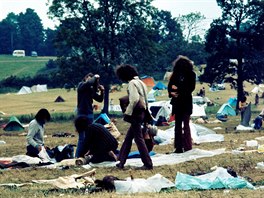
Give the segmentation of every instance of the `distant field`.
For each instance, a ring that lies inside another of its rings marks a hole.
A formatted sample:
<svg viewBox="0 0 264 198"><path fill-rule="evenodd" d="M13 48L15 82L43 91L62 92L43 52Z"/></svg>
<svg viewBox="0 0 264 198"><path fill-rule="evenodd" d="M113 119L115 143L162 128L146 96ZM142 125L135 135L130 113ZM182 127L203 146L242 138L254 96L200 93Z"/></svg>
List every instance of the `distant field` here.
<svg viewBox="0 0 264 198"><path fill-rule="evenodd" d="M4 94L0 94L0 111L4 112L7 117L14 115L21 115L35 113L40 108L46 108L53 113L71 113L75 111L77 100L77 94L75 90L67 91L64 89L48 89L48 92L44 92L34 93L22 95L18 95L15 93ZM206 90L206 95L212 102L216 104L215 110L218 110L222 104L227 102L230 97L236 97L236 91L230 88L230 86L226 85L226 90L215 92L210 92L207 84L196 83L196 89L193 94L194 95L199 92L200 88L204 86ZM118 99L126 94L126 86L124 86L121 91L110 93L109 98L112 98L115 105L120 104ZM260 112L264 106L264 102L261 98L258 106L252 105L252 111ZM169 100L167 93L167 90L162 90L161 95L156 97L157 101L165 100ZM55 103L54 101L59 95L66 101L61 103ZM254 85L246 84L244 89L249 92L253 89ZM248 102L254 103L254 98L255 94L251 94L248 97ZM99 110L103 107L103 103L94 103L99 105Z"/></svg>
<svg viewBox="0 0 264 198"><path fill-rule="evenodd" d="M0 80L1 80L12 75L14 75L18 77L30 76L34 76L37 72L45 67L47 62L51 59L54 59L54 57L32 57L28 56L24 57L14 57L10 55L0 55Z"/></svg>

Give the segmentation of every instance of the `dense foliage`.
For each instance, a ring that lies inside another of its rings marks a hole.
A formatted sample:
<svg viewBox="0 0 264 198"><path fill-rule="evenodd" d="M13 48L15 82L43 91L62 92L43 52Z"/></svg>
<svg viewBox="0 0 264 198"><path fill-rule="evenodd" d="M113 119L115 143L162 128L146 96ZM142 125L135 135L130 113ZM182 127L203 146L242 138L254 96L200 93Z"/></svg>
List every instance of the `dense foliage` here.
<svg viewBox="0 0 264 198"><path fill-rule="evenodd" d="M222 18L213 21L206 37L206 51L210 54L208 58L207 65L201 80L211 83L216 82L220 82L223 80L232 83L237 90L238 101L244 95L243 82L246 81L258 84L263 83L264 73L264 51L263 38L264 34L263 29L264 19L263 21L264 2L257 0L250 0L245 3L240 0L236 0L232 1L228 0L217 0L218 5L222 8Z"/></svg>
<svg viewBox="0 0 264 198"><path fill-rule="evenodd" d="M52 42L56 35L56 30L52 30L50 29L44 30L41 20L35 11L29 8L24 12L26 13L21 13L17 15L11 12L7 16L4 20L0 21L0 54L12 54L13 50L19 49L21 50L25 50L27 56L30 56L32 51L37 51L38 55L56 55L56 51Z"/></svg>

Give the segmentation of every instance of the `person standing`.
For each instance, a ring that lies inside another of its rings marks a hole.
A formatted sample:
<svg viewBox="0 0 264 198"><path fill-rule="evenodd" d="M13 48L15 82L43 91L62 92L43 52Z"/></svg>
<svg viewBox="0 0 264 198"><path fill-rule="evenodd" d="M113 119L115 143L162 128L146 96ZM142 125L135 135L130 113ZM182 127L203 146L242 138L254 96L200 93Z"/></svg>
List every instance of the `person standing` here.
<svg viewBox="0 0 264 198"><path fill-rule="evenodd" d="M92 124L94 120L93 107L93 100L95 100L98 102L102 102L104 98L104 86L99 84L99 80L100 76L97 74L93 75L92 73L88 73L84 78L82 82L80 82L77 88L77 117L80 116L86 116L88 119L88 124ZM77 147L75 156L76 155L77 156L81 155L79 153L84 141L84 133L80 131L79 135Z"/></svg>
<svg viewBox="0 0 264 198"><path fill-rule="evenodd" d="M240 111L241 117L241 124L242 122L244 117L244 113L248 105L247 98L245 95L243 96L242 97L240 101L239 100L239 105L238 106Z"/></svg>
<svg viewBox="0 0 264 198"><path fill-rule="evenodd" d="M139 79L137 71L135 67L127 64L123 64L116 67L116 74L119 79L123 81L128 82L128 88L127 90L129 99L129 103L124 113L124 119L124 120L128 120L131 124L128 130L125 138L120 150L119 157L120 162L116 166L121 169L123 169L132 146L132 140L134 139L137 147L140 154L141 159L144 165L139 169L148 170L153 169L153 165L143 136L142 128L141 126L144 120L146 107L147 107L147 101L146 97L147 89L145 84ZM137 105L141 99L144 108L136 108ZM129 119L125 119L127 116Z"/></svg>
<svg viewBox="0 0 264 198"><path fill-rule="evenodd" d="M43 108L44 109L40 109L35 116L35 120L34 118L29 124L27 137L26 135L27 144L27 148L26 146L27 151L26 155L33 157L38 157L38 155L44 145L44 139L45 123L48 121L50 121L50 114L47 109Z"/></svg>
<svg viewBox="0 0 264 198"><path fill-rule="evenodd" d="M196 75L193 70L193 63L188 57L180 55L173 63L173 71L170 79L168 85L168 94L171 99L172 111L172 115L175 115L175 130L174 149L175 147L174 153L182 153L192 149L192 141L190 128L189 123L192 112L193 105L192 104L192 93L195 89ZM181 127L183 123L183 128Z"/></svg>
<svg viewBox="0 0 264 198"><path fill-rule="evenodd" d="M255 105L257 106L259 103L259 97L258 93L256 93L255 98Z"/></svg>

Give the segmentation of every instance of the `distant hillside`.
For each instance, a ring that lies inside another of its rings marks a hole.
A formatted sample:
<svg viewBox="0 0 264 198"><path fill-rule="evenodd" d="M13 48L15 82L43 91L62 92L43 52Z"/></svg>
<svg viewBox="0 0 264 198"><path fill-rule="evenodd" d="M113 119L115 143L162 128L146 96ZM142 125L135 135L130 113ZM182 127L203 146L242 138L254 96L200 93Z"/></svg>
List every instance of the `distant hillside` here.
<svg viewBox="0 0 264 198"><path fill-rule="evenodd" d="M18 77L33 76L39 71L44 69L45 67L47 62L51 59L55 59L55 57L14 57L10 55L0 55L0 81L3 79L12 75L14 76L14 75Z"/></svg>

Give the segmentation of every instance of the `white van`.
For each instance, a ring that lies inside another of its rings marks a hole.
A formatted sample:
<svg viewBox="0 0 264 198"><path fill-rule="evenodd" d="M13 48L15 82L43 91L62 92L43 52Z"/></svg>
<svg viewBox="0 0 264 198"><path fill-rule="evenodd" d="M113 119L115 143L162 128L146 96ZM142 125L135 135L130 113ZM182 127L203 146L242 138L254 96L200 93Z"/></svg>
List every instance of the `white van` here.
<svg viewBox="0 0 264 198"><path fill-rule="evenodd" d="M12 55L18 57L25 57L25 50L14 50Z"/></svg>

